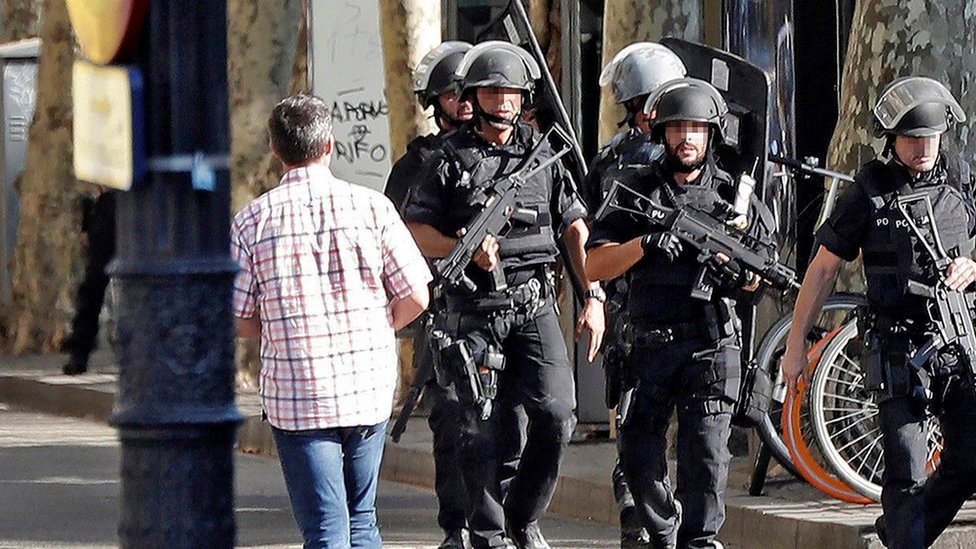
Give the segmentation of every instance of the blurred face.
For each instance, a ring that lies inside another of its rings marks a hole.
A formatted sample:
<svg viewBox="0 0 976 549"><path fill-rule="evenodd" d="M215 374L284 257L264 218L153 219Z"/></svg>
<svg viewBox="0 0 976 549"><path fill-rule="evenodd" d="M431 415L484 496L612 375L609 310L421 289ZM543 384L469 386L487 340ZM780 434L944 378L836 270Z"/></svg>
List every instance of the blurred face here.
<svg viewBox="0 0 976 549"><path fill-rule="evenodd" d="M930 171L934 168L941 143L941 134L931 136L915 137L900 135L895 136L894 148L897 159L903 164L914 174Z"/></svg>
<svg viewBox="0 0 976 549"><path fill-rule="evenodd" d="M650 114L645 114L641 111L635 114L635 125L641 132L646 133L650 133L651 129L650 125L653 120L653 112Z"/></svg>
<svg viewBox="0 0 976 549"><path fill-rule="evenodd" d="M448 91L437 97L441 108L448 117L456 121L464 122L470 120L473 115L473 107L470 98L463 101L455 91Z"/></svg>
<svg viewBox="0 0 976 549"><path fill-rule="evenodd" d="M483 111L491 115L511 121L514 121L521 111L522 103L522 90L513 88L486 87L476 89L477 99L480 106Z"/></svg>
<svg viewBox="0 0 976 549"><path fill-rule="evenodd" d="M650 124L654 117L654 110L649 114L644 114L643 109L645 103L648 96L646 94L630 99L628 106L634 114L634 126L644 133L650 133L651 129Z"/></svg>
<svg viewBox="0 0 976 549"><path fill-rule="evenodd" d="M668 151L684 165L690 167L699 164L706 154L710 130L709 124L704 122L684 121L673 121L665 124L665 138Z"/></svg>

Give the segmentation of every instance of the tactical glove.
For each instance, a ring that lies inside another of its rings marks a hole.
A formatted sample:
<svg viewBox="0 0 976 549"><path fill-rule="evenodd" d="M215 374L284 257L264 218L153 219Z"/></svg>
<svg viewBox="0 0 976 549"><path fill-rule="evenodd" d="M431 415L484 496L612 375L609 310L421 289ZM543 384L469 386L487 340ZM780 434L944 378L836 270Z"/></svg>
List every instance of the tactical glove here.
<svg viewBox="0 0 976 549"><path fill-rule="evenodd" d="M663 255L667 262L672 262L679 256L683 249L681 241L675 236L669 232L650 233L642 237L641 246L646 256L656 253Z"/></svg>
<svg viewBox="0 0 976 549"><path fill-rule="evenodd" d="M740 263L734 260L725 261L721 261L718 257L713 255L705 263L714 286L726 290L736 289L745 285L749 276L749 272L742 267Z"/></svg>

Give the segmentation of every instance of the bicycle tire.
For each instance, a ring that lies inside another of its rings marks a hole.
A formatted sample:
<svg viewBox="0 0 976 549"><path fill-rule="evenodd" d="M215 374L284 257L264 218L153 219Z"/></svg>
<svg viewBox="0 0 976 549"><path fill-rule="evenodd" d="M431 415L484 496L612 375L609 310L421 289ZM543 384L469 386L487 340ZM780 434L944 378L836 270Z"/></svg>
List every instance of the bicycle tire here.
<svg viewBox="0 0 976 549"><path fill-rule="evenodd" d="M863 375L859 363L846 351L858 335L856 323L851 322L840 331L826 347L810 384L811 421L820 451L835 475L859 493L876 501L880 501L884 466L880 428L877 423L878 409L873 397L863 387ZM941 436L937 421L930 417L927 423L928 441L927 468L931 474L937 465L941 447Z"/></svg>
<svg viewBox="0 0 976 549"><path fill-rule="evenodd" d="M794 476L801 476L794 466L788 449L783 440L781 425L782 407L786 394L786 387L779 366L786 338L792 325L792 311L781 318L767 330L757 348L756 357L757 364L769 374L773 384L772 400L769 413L756 428L758 435L776 460ZM828 297L822 309L826 312L846 312L866 303L865 297L859 294L840 292ZM818 326L813 331L827 333L833 326ZM810 341L811 345L816 341Z"/></svg>
<svg viewBox="0 0 976 549"><path fill-rule="evenodd" d="M789 391L786 396L782 412L783 436L794 465L799 473L809 484L828 496L848 503L867 504L874 502L869 498L865 497L834 475L827 471L814 454L808 442L815 442L812 432L806 438L803 427L803 410L809 407L806 403L809 385L803 377L798 382L797 391ZM842 328L836 328L823 338L809 351L807 375L812 375L817 368L825 347Z"/></svg>

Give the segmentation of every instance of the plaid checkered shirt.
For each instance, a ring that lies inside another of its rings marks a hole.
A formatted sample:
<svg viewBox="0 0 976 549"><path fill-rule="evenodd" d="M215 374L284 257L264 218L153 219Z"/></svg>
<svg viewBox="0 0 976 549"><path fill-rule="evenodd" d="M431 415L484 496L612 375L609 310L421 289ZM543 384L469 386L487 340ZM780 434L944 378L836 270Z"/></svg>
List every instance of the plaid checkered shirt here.
<svg viewBox="0 0 976 549"><path fill-rule="evenodd" d="M261 326L260 397L271 424L282 430L303 430L376 424L390 417L397 376L398 355L389 304L424 288L431 279L429 268L391 202L380 193L337 179L325 166L308 166L286 172L279 186L251 202L234 217L231 236L232 254L241 267L234 284L234 315L251 319L257 310Z"/></svg>

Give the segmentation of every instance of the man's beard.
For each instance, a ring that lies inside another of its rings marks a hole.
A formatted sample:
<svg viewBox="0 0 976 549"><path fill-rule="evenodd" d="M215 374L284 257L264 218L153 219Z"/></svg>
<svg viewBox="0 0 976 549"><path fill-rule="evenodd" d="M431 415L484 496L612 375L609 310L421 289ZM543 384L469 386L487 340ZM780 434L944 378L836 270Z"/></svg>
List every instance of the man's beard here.
<svg viewBox="0 0 976 549"><path fill-rule="evenodd" d="M675 173L691 173L700 168L704 165L706 157L704 153L692 160L685 160L678 155L677 151L681 144L675 147L669 147L665 161L669 170Z"/></svg>

